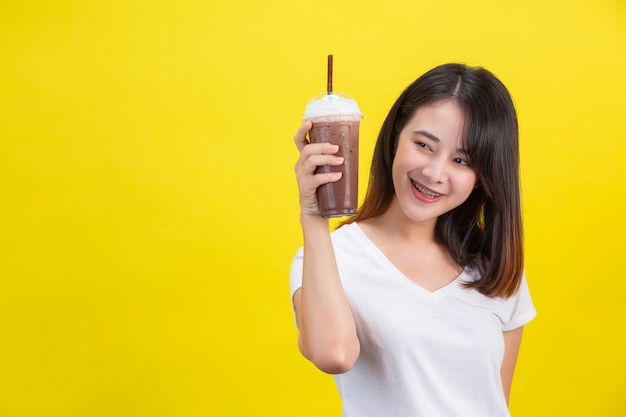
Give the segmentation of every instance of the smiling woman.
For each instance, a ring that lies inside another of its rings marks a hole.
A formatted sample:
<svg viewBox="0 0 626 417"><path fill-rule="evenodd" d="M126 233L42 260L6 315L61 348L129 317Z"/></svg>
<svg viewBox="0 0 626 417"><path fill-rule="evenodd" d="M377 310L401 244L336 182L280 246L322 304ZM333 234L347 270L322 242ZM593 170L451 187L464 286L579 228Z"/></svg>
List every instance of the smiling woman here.
<svg viewBox="0 0 626 417"><path fill-rule="evenodd" d="M524 325L536 315L523 274L516 117L510 96L502 83L487 70L448 63L435 68L420 77L403 92L390 111L379 134L373 158L368 191L362 207L334 233L330 234L328 221L316 209L315 189L330 179L314 173L319 164L340 165L328 143L308 143L306 136L311 124L302 125L294 138L301 154L296 166L300 195L304 245L297 253L291 267L291 289L298 327L300 352L323 371L334 374L342 397L345 416L388 415L407 417L440 415L466 417L509 416L507 404Z"/></svg>
<svg viewBox="0 0 626 417"><path fill-rule="evenodd" d="M442 100L418 109L399 135L396 151L392 167L393 181L398 203L404 213L411 216L411 220L418 222L431 220L434 226L439 216L458 206L468 198L476 184L476 173L463 158L468 158L462 150L464 117L461 107L453 100ZM415 204L415 199L424 204ZM410 197L403 191L410 191ZM430 203L441 202L435 205Z"/></svg>
<svg viewBox="0 0 626 417"><path fill-rule="evenodd" d="M366 116L361 124L359 202L363 202L375 139L392 102L417 75L442 62L482 63L502 79L513 96L519 117L526 274L540 318L526 327L511 398L511 413L518 417L626 416L626 336L619 331L626 313L623 252L626 221L623 212L626 184L624 102L626 89L626 1L548 1L397 1L393 7L379 0L173 1L137 0L0 1L0 149L2 188L2 251L0 262L0 416L181 417L211 416L298 417L336 416L339 403L332 380L299 356L284 272L301 240L297 195L292 176L297 150L290 144L306 101L326 85L324 58L331 52L336 59L335 89L352 93ZM375 302L387 306L393 302L382 294Z"/></svg>

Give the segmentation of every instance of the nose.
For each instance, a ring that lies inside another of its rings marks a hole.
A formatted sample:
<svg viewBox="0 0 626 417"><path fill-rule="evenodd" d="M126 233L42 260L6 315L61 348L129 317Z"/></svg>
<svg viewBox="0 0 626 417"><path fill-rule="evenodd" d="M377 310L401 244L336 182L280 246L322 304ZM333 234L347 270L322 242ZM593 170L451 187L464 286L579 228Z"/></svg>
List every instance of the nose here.
<svg viewBox="0 0 626 417"><path fill-rule="evenodd" d="M447 181L448 173L448 163L442 158L432 158L426 166L422 170L424 176L428 178L434 183L442 183Z"/></svg>

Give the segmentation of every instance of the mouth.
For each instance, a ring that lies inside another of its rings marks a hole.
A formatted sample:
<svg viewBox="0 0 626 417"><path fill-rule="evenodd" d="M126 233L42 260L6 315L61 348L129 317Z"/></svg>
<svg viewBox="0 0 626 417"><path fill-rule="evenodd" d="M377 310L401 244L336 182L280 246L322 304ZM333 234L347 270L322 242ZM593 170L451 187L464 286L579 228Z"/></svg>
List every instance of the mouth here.
<svg viewBox="0 0 626 417"><path fill-rule="evenodd" d="M430 199L434 199L443 196L443 194L437 193L425 187L418 183L413 180L411 180L411 182L417 191L424 196Z"/></svg>

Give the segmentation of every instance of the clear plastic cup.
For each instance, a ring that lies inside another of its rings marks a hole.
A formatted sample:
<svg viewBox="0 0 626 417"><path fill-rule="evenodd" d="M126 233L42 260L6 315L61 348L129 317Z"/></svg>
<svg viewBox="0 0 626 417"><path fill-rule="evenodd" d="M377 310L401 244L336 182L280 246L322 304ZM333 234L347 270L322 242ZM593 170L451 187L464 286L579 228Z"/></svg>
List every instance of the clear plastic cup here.
<svg viewBox="0 0 626 417"><path fill-rule="evenodd" d="M359 133L360 121L363 116L356 101L344 93L324 93L315 97L307 104L303 118L306 121L310 120L314 123L308 137L311 143L322 143L327 142L340 146L336 156L344 157L344 164L340 166L323 165L317 168L316 173L342 172L342 177L338 181L321 185L317 190L318 202L322 217L355 216L358 202L358 181Z"/></svg>

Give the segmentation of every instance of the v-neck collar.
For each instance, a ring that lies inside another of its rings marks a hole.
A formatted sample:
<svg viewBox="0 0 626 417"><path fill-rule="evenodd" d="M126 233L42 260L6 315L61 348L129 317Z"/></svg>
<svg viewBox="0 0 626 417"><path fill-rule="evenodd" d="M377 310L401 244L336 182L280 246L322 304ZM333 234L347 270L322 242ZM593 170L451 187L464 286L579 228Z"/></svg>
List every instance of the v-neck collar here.
<svg viewBox="0 0 626 417"><path fill-rule="evenodd" d="M465 267L460 274L447 284L433 291L427 289L414 281L399 270L396 266L384 253L369 237L355 221L353 224L355 233L359 234L361 238L360 240L364 245L369 247L370 251L374 254L380 263L386 266L387 269L393 272L393 278L408 288L412 289L427 298L433 301L437 301L460 287L462 281L467 272Z"/></svg>

